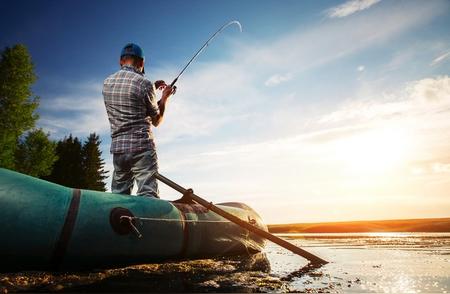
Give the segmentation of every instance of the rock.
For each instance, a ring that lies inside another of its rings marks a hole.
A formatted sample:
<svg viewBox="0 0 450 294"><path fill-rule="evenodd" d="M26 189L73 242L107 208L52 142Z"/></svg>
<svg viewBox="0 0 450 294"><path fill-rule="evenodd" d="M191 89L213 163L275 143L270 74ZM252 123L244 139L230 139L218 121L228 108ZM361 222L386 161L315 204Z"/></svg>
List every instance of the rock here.
<svg viewBox="0 0 450 294"><path fill-rule="evenodd" d="M206 281L200 284L200 286L205 287L219 288L220 286L216 281L212 280L207 280L209 281Z"/></svg>

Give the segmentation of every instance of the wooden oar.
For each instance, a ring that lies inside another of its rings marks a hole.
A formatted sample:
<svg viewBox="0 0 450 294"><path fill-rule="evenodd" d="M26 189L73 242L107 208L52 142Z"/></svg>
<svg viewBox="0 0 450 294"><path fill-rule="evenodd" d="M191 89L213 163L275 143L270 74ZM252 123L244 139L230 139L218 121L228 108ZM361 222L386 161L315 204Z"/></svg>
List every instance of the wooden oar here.
<svg viewBox="0 0 450 294"><path fill-rule="evenodd" d="M275 243L284 248L289 250L294 253L308 260L315 265L323 265L328 263L328 262L315 255L300 248L284 240L241 219L223 210L204 199L198 196L191 191L186 189L160 174L156 172L156 178L162 182L167 185L186 196L190 197L191 199L228 220L260 236Z"/></svg>

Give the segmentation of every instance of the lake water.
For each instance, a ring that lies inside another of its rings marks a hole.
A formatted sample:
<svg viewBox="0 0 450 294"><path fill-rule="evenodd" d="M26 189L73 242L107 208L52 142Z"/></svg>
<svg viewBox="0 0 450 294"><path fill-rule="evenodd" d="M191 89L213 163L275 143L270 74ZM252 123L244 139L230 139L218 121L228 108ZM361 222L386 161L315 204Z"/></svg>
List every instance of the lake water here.
<svg viewBox="0 0 450 294"><path fill-rule="evenodd" d="M279 276L292 275L288 285L296 291L302 291L321 290L335 292L420 293L450 293L450 233L355 233L353 234L288 234L280 236L331 262L317 270L297 276L290 274L296 270L302 259L284 251L271 244L266 247L267 255L271 265L272 274Z"/></svg>
<svg viewBox="0 0 450 294"><path fill-rule="evenodd" d="M73 291L94 292L184 292L300 292L313 293L320 292L343 293L450 293L450 233L356 233L352 234L287 234L279 236L331 262L320 268L308 268L305 260L269 242L263 253L251 256L200 260L158 264L149 264L116 269L74 273L59 273L33 272L0 274L0 293L27 291L38 291L69 292Z"/></svg>

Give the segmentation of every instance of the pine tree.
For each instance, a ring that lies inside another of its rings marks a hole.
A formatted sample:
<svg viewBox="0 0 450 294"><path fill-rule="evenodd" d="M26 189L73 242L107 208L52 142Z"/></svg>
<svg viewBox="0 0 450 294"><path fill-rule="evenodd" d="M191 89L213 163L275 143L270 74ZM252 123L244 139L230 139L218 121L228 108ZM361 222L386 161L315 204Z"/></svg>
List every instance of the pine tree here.
<svg viewBox="0 0 450 294"><path fill-rule="evenodd" d="M101 157L102 152L101 152L99 147L101 142L99 136L94 133L91 133L84 144L82 149L83 167L83 176L84 182L83 188L93 190L106 191L106 184L104 180L107 178L107 173L104 169L104 161Z"/></svg>
<svg viewBox="0 0 450 294"><path fill-rule="evenodd" d="M32 97L31 86L36 79L34 72L34 67L32 63L30 54L24 45L16 45L11 48L6 48L1 52L0 67L0 166L11 169L15 169L15 156L19 139L24 132L33 128L39 116L34 112L38 105L38 97Z"/></svg>
<svg viewBox="0 0 450 294"><path fill-rule="evenodd" d="M53 169L50 175L43 178L49 181L74 188L89 189L91 190L106 191L106 185L105 181L107 172L104 169L104 161L101 157L100 144L101 142L99 136L92 132L83 145L82 145L79 139L70 135L57 143L56 148L56 153L59 159L53 164Z"/></svg>
<svg viewBox="0 0 450 294"><path fill-rule="evenodd" d="M56 148L56 153L59 159L53 164L53 169L50 175L43 178L55 183L74 188L82 188L84 185L83 181L82 154L82 146L80 141L77 137L73 138L71 134L69 137L66 137L58 142Z"/></svg>

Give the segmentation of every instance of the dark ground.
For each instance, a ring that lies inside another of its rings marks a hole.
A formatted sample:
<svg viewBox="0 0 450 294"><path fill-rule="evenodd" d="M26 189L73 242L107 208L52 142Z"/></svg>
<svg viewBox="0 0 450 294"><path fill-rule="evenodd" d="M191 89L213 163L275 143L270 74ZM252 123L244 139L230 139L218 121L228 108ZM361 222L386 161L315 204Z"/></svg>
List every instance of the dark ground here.
<svg viewBox="0 0 450 294"><path fill-rule="evenodd" d="M264 254L259 253L249 256L244 256L186 261L169 263L138 265L124 268L83 272L25 272L0 274L0 293L19 292L248 292L289 291L280 277L270 276L270 265Z"/></svg>

